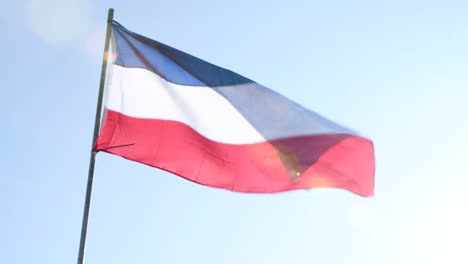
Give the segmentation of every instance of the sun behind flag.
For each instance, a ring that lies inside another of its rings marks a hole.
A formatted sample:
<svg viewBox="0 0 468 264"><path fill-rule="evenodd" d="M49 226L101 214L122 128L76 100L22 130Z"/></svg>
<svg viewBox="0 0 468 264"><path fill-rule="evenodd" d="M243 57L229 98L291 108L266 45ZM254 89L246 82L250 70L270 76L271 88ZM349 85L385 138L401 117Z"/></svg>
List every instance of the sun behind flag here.
<svg viewBox="0 0 468 264"><path fill-rule="evenodd" d="M345 189L362 196L372 196L374 187L374 155L372 142L267 88L231 71L214 65L178 50L130 31L113 20L112 41L116 58L110 69L103 125L94 150L107 152L154 167L162 169L197 183L239 192L269 193L318 187L331 187Z"/></svg>

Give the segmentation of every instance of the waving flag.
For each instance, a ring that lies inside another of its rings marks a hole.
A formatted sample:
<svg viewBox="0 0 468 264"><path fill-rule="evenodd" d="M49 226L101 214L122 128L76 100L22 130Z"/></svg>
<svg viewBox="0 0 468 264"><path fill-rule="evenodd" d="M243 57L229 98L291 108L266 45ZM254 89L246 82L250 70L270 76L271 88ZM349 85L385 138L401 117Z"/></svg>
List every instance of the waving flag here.
<svg viewBox="0 0 468 264"><path fill-rule="evenodd" d="M319 187L332 187L345 189L362 196L372 196L374 186L374 165L373 142L301 106L279 94L249 79L156 41L130 31L113 21L113 41L115 56L109 77L103 125L95 146L96 150L110 153L173 173L196 183L241 192L268 193Z"/></svg>

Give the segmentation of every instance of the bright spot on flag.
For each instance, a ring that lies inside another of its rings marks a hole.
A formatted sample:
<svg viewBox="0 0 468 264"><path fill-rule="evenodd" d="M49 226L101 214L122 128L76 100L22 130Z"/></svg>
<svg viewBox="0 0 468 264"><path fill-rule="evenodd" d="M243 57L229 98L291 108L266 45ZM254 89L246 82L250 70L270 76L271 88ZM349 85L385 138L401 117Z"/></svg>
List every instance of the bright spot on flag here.
<svg viewBox="0 0 468 264"><path fill-rule="evenodd" d="M107 54L108 58L108 62L113 63L116 61L118 54L116 52L108 51Z"/></svg>
<svg viewBox="0 0 468 264"><path fill-rule="evenodd" d="M311 179L310 184L309 182L309 186L310 188L325 187L329 187L333 186L330 181L326 178L322 176L318 175L314 175Z"/></svg>

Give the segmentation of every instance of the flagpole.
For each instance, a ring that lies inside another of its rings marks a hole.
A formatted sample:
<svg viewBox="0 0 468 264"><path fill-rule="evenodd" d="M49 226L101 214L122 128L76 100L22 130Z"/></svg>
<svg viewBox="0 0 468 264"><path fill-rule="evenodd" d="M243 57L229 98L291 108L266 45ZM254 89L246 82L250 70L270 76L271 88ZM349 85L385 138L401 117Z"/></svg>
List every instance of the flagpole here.
<svg viewBox="0 0 468 264"><path fill-rule="evenodd" d="M110 8L108 11L107 26L103 58L100 81L99 92L98 96L95 120L93 138L92 142L89 166L87 186L85 200L82 223L81 233L78 257L77 264L83 264L84 260L84 256L86 240L88 221L90 208L91 196L94 173L96 155L97 153L94 148L95 143L99 133L100 127L100 123L104 90L105 80L107 67L109 46L110 42L111 33L113 17L114 13L114 9Z"/></svg>

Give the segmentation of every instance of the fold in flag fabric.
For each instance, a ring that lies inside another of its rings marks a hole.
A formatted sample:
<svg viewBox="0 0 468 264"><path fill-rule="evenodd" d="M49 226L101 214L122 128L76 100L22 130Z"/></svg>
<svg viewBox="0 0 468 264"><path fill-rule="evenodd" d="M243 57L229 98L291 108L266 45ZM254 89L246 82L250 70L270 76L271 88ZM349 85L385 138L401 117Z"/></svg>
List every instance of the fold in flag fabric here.
<svg viewBox="0 0 468 264"><path fill-rule="evenodd" d="M362 196L372 196L374 187L374 157L372 141L324 117L245 77L128 30L114 20L112 36L114 58L108 76L103 123L95 147L95 151L103 151L170 172L186 179L200 184L239 192L256 193L270 193L319 187L341 188Z"/></svg>

